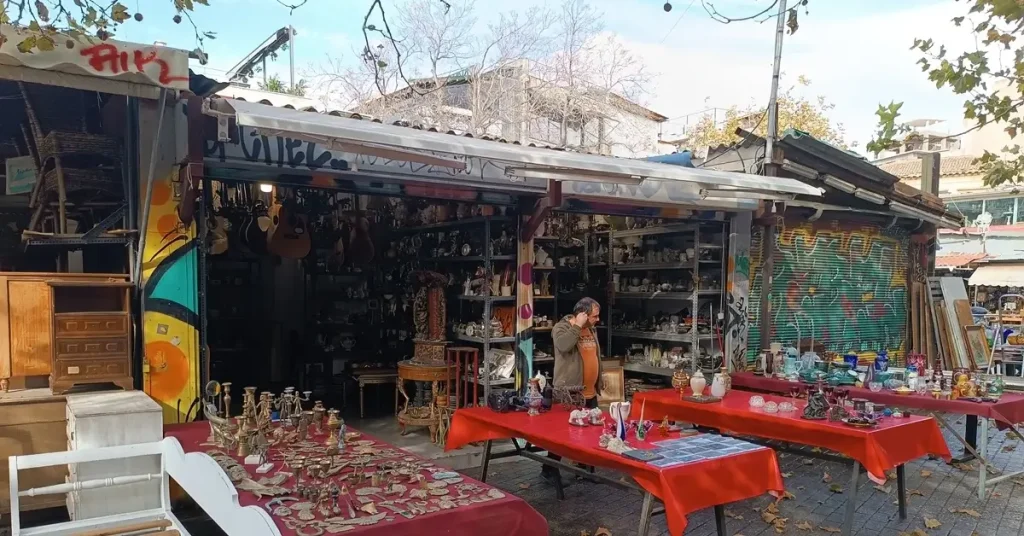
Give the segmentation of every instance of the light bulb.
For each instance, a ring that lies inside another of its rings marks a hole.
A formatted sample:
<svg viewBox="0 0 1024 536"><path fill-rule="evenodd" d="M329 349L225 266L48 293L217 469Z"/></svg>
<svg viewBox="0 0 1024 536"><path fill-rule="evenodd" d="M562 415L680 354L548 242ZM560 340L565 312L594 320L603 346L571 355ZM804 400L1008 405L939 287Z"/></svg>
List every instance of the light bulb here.
<svg viewBox="0 0 1024 536"><path fill-rule="evenodd" d="M271 184L267 183L260 183L259 186L260 191L264 193L270 193L273 191L273 187Z"/></svg>

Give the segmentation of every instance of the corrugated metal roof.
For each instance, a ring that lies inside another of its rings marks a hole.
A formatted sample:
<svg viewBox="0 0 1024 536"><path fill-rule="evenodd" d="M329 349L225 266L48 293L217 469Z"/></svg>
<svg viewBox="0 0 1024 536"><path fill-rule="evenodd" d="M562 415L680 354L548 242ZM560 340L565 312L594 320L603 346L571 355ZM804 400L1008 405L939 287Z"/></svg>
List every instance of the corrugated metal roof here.
<svg viewBox="0 0 1024 536"><path fill-rule="evenodd" d="M975 262L981 261L989 257L986 253L955 253L944 255L937 255L935 263L936 268L956 268L965 266Z"/></svg>
<svg viewBox="0 0 1024 536"><path fill-rule="evenodd" d="M982 166L976 162L977 157L970 155L940 157L940 176L974 175L981 172ZM901 179L921 178L922 174L922 161L918 158L908 158L891 162L882 163L877 167Z"/></svg>

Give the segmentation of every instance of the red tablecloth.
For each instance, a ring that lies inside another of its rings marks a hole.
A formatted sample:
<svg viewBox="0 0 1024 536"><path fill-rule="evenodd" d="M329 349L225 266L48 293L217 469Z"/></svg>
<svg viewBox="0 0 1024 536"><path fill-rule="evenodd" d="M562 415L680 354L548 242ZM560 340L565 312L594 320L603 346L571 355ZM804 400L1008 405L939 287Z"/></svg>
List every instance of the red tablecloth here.
<svg viewBox="0 0 1024 536"><path fill-rule="evenodd" d="M877 403L892 406L923 410L969 415L993 419L1002 427L1024 422L1024 395L1009 393L1002 395L998 402L975 402L963 400L940 400L928 395L900 395L888 390L873 392L866 388L850 386L850 398L861 398ZM748 372L730 373L733 387L769 392L787 394L793 382L786 380L761 376Z"/></svg>
<svg viewBox="0 0 1024 536"><path fill-rule="evenodd" d="M610 469L627 474L646 490L664 502L670 534L682 535L687 524L686 515L698 510L743 500L769 492L780 493L785 489L774 451L766 448L732 456L670 467L663 469L613 453L599 447L598 442L603 429L597 426L579 427L568 424L568 412L556 409L538 416L529 416L525 412L497 413L485 407L458 409L454 415L449 432L446 449L451 450L475 441L523 438L535 445L577 462ZM629 444L637 448L653 448L653 443L626 439ZM648 436L654 442L663 439L655 428Z"/></svg>
<svg viewBox="0 0 1024 536"><path fill-rule="evenodd" d="M714 428L733 434L778 440L829 449L845 455L860 462L876 481L884 481L886 471L911 460L930 454L950 458L949 452L937 423L930 417L886 418L876 427L867 429L851 427L837 422L806 420L802 418L802 410L788 413L769 414L749 407L749 400L755 393L732 389L721 402L703 404L681 400L676 389L661 390L635 393L632 402L632 416L637 417L642 410L645 418L656 422L664 417ZM766 394L763 399L779 403L785 401L794 402L790 398Z"/></svg>
<svg viewBox="0 0 1024 536"><path fill-rule="evenodd" d="M418 536L426 534L437 535L478 536L482 534L510 536L545 536L549 534L548 522L525 501L506 492L503 498L415 516L411 520L394 513L392 522L382 521L374 525L358 527L344 533L362 536ZM202 452L215 448L201 445L209 436L209 425L203 422L165 426L165 436L176 437L186 452ZM258 501L253 493L239 490L239 501L242 506L254 505L265 506L272 498L267 496ZM364 434L359 439L373 439L375 448L388 448L398 450L397 460L415 455L390 446ZM287 528L281 518L271 516L284 536L297 534L294 530ZM492 487L469 478L464 478L464 482L475 484L488 490ZM271 476L281 468L283 462L277 461ZM294 480L290 479L283 486L290 487L294 485ZM249 465L250 473L254 474L254 468ZM274 449L269 457L274 460ZM370 486L369 481L360 487ZM338 476L344 475L348 471L342 471ZM318 520L323 516L316 512ZM388 511L380 507L381 512Z"/></svg>

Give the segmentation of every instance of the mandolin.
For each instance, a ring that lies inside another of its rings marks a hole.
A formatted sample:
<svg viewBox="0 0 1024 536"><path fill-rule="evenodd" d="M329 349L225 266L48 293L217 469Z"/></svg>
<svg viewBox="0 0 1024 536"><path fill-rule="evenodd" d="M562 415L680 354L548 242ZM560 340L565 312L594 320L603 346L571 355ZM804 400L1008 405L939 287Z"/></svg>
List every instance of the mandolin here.
<svg viewBox="0 0 1024 536"><path fill-rule="evenodd" d="M270 253L286 258L299 259L306 257L311 251L311 241L308 231L308 217L300 211L293 200L286 199L282 202L275 203L270 212L270 226L267 232L267 248Z"/></svg>

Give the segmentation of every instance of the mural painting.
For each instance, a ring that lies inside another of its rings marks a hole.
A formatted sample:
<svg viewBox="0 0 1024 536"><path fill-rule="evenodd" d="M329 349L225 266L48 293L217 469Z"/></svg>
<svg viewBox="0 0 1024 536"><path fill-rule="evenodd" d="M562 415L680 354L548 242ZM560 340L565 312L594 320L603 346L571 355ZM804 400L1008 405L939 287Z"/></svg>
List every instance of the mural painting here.
<svg viewBox="0 0 1024 536"><path fill-rule="evenodd" d="M534 348L533 333L533 280L534 244L532 236L530 240L518 242L518 257L519 261L516 296L517 303L515 337L516 358L517 362L515 389L520 390L526 388L524 378L532 377L533 371L533 352Z"/></svg>
<svg viewBox="0 0 1024 536"><path fill-rule="evenodd" d="M197 283L199 242L195 235L194 224L186 228L178 218L176 210L178 204L171 179L177 177L177 170L167 176L154 181L142 270L143 294L143 390L162 406L165 423L184 421L190 406L199 392L198 293Z"/></svg>
<svg viewBox="0 0 1024 536"><path fill-rule="evenodd" d="M789 346L802 343L802 350L808 350L811 343L823 345L825 350L842 354L851 351L866 359L872 358L877 351L885 349L896 362L901 362L906 343L908 235L900 229L838 223L834 221L792 225L779 229L775 242L775 262L771 292L768 296L771 334L770 340ZM760 266L750 266L751 273L755 274L753 292L760 293L761 281ZM751 315L751 337L759 333L757 315ZM748 348L748 362L752 362L758 348Z"/></svg>

